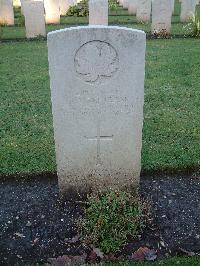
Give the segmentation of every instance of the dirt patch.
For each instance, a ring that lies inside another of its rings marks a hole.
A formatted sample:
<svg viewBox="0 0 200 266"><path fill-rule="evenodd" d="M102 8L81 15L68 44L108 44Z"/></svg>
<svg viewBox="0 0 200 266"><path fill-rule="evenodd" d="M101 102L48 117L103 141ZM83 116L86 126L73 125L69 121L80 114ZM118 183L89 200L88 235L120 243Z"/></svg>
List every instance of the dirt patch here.
<svg viewBox="0 0 200 266"><path fill-rule="evenodd" d="M76 235L75 221L82 213L82 204L74 202L61 202L59 198L57 179L55 175L49 175L49 177L39 178L23 179L22 181L11 179L1 181L0 190L0 265L27 262L44 262L50 257L56 257L62 255L80 255L89 249L78 242L72 244L67 241ZM146 246L159 250L160 255L171 254L176 254L180 248L199 253L200 251L200 179L189 176L175 176L151 177L147 176L141 178L140 192L143 197L151 199L153 208L154 225L145 229L139 240L134 240L130 239L130 242L122 248L122 253L128 256L141 246Z"/></svg>

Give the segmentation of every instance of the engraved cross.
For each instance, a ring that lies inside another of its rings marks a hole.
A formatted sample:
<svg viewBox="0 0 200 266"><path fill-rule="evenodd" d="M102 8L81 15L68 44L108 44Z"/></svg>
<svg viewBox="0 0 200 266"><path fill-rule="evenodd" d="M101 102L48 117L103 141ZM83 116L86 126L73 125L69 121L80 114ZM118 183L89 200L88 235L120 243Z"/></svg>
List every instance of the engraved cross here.
<svg viewBox="0 0 200 266"><path fill-rule="evenodd" d="M98 123L97 128L97 135L92 137L85 137L89 140L93 141L93 140L97 142L97 163L100 164L101 164L101 141L112 141L113 139L113 135L101 135L100 132L100 123Z"/></svg>

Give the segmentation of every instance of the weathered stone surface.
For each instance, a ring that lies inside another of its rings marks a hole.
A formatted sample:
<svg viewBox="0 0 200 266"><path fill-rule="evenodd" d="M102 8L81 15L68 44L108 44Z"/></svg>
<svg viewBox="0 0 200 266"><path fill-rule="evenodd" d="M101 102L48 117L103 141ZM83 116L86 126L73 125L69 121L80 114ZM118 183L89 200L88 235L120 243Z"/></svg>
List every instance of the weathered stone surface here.
<svg viewBox="0 0 200 266"><path fill-rule="evenodd" d="M49 33L48 38L48 48L54 128L56 148L57 168L60 188L63 193L77 187L78 191L87 190L91 187L96 189L129 186L137 186L139 182L141 163L142 131L143 117L144 78L145 56L145 32L126 28L97 26L71 28Z"/></svg>
<svg viewBox="0 0 200 266"><path fill-rule="evenodd" d="M195 8L197 4L197 0L182 0L181 3L181 11L180 18L181 22L186 22L190 21L191 18L195 11Z"/></svg>
<svg viewBox="0 0 200 266"><path fill-rule="evenodd" d="M90 0L89 3L89 25L108 25L108 0Z"/></svg>
<svg viewBox="0 0 200 266"><path fill-rule="evenodd" d="M44 7L43 1L25 1L23 4L23 10L25 18L26 36L28 38L34 38L40 36L46 36L45 24Z"/></svg>
<svg viewBox="0 0 200 266"><path fill-rule="evenodd" d="M137 0L129 0L128 7L128 13L134 15L136 15L137 9Z"/></svg>
<svg viewBox="0 0 200 266"><path fill-rule="evenodd" d="M171 25L171 14L172 16L171 4L169 0L153 0L152 3L152 33L155 34L160 34L158 33L166 34L170 33Z"/></svg>
<svg viewBox="0 0 200 266"><path fill-rule="evenodd" d="M4 25L14 25L14 16L13 5L12 0L0 0L0 26L1 24Z"/></svg>
<svg viewBox="0 0 200 266"><path fill-rule="evenodd" d="M49 24L59 24L60 22L60 16L59 1L57 0L44 0L45 14L46 23Z"/></svg>
<svg viewBox="0 0 200 266"><path fill-rule="evenodd" d="M148 22L150 21L151 13L151 0L141 0L137 1L137 6L136 15L137 21L142 22Z"/></svg>

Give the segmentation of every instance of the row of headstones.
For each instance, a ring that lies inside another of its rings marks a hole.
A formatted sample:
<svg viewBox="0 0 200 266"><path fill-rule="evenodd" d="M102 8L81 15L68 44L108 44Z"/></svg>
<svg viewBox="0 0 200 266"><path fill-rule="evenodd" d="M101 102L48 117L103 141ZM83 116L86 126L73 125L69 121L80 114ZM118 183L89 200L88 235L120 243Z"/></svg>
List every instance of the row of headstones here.
<svg viewBox="0 0 200 266"><path fill-rule="evenodd" d="M169 33L170 32L171 24L171 18L174 11L175 4L175 0L119 0L120 3L123 7L128 9L129 14L131 14L136 15L137 21L142 22L150 22L151 20L151 14L152 16L152 33L161 31L159 30L164 30ZM191 18L191 16L195 13L195 9L197 5L198 5L200 1L198 0L179 0L181 3L181 8L180 21L183 22L188 22Z"/></svg>
<svg viewBox="0 0 200 266"><path fill-rule="evenodd" d="M0 0L0 25L3 24L10 25L14 25L14 19L13 4L17 7L21 7L22 14L23 14L25 18L26 38L34 38L40 36L46 36L46 31L45 24L60 24L60 15L66 13L70 7L82 1L80 0L22 0L18 0L14 2L11 0ZM104 0L103 5L101 0L90 0L90 24L108 24L108 0Z"/></svg>
<svg viewBox="0 0 200 266"><path fill-rule="evenodd" d="M136 15L138 22L150 22L152 14L152 33L170 33L171 25L171 17L174 12L175 0L119 0L119 2L124 8L128 8L129 14ZM90 24L95 25L99 24L104 25L108 25L108 5L107 0L100 0L94 1L90 0L89 3L90 20ZM199 0L181 0L181 21L186 22L190 20L192 15L195 13L195 7L199 4Z"/></svg>
<svg viewBox="0 0 200 266"><path fill-rule="evenodd" d="M33 38L39 36L46 36L45 20L47 24L60 24L60 14L65 14L71 5L76 4L77 0L55 0L21 0L21 6L23 14L25 18L26 36L28 38ZM174 8L174 0L118 0L123 7L128 8L130 14L136 14L138 21L149 22L152 14L152 33L157 33L161 32L170 33L171 25L171 18ZM89 0L89 25L108 25L108 0ZM10 25L14 24L13 4L12 0L0 0L0 24L6 24ZM191 14L195 12L195 8L199 1L200 0L181 0L182 4L181 15L182 21L186 21L190 18ZM17 5L20 5L19 1Z"/></svg>
<svg viewBox="0 0 200 266"><path fill-rule="evenodd" d="M30 16L30 12L35 14L37 17L37 12L39 12L39 16L41 15L41 11L43 8L43 13L45 13L45 22L48 24L59 24L60 22L60 15L65 15L71 6L72 6L80 2L82 0L0 0L0 24L10 25L14 25L14 15L13 6L16 7L21 7L21 11L23 15L27 15L26 13L27 11Z"/></svg>
<svg viewBox="0 0 200 266"><path fill-rule="evenodd" d="M119 2L123 7L128 9L129 14L137 15L136 16L138 21L143 22L149 22L151 17L151 11L153 16L153 17L163 12L166 16L171 17L171 16L174 12L175 0L119 0ZM187 22L191 19L191 14L195 12L195 8L198 3L199 5L200 0L179 0L180 3L181 1L181 8L180 21L183 22Z"/></svg>
<svg viewBox="0 0 200 266"><path fill-rule="evenodd" d="M81 2L81 0L20 0L22 1L17 0L14 4L17 7L21 6L21 10L25 18L26 38L34 38L40 36L46 36L45 21L47 25L48 24L60 24L60 15L66 13L70 6L72 6L77 3ZM108 0L89 0L89 11L90 14L89 19L89 25L108 25ZM0 24L14 25L14 20L13 3L12 0L0 0Z"/></svg>

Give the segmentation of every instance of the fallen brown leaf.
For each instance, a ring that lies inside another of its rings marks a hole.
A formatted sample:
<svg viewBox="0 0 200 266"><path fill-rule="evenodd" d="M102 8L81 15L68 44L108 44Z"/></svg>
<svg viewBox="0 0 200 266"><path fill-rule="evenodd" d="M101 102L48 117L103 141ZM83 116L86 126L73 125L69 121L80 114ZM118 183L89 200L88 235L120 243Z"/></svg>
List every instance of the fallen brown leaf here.
<svg viewBox="0 0 200 266"><path fill-rule="evenodd" d="M157 252L156 251L152 249L152 250L146 247L140 247L139 249L132 254L132 260L137 261L142 261L146 260L148 261L152 261L156 260L157 256Z"/></svg>

